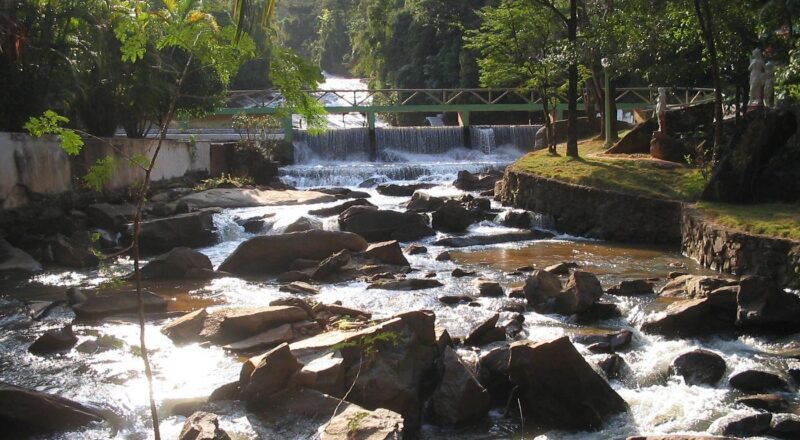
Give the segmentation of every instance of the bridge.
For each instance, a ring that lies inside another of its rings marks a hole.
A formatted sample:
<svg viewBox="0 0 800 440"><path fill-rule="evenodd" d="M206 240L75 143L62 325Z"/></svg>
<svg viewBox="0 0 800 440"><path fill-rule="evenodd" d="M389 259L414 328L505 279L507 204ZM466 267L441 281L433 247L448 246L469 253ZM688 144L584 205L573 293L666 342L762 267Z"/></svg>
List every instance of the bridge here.
<svg viewBox="0 0 800 440"><path fill-rule="evenodd" d="M366 116L371 140L374 136L376 113L435 113L456 112L459 117L459 123L468 135L470 123L470 114L476 112L543 111L542 99L538 91L506 88L502 89L404 89L318 90L306 91L320 102L329 114L361 113ZM220 116L243 114L254 115L263 114L277 114L283 107L284 101L279 92L271 90L236 90L229 92L225 107L217 110L214 114ZM617 88L615 98L617 109L626 110L654 108L658 94L658 87L642 87L638 88ZM698 88L678 87L669 89L668 102L670 107L686 107L714 101L714 90L710 88ZM568 106L566 96L557 95L558 103L554 108L556 119L563 119ZM282 123L285 139L292 141L293 137L292 118L286 117ZM578 111L585 110L584 96L579 96ZM602 103L597 103L597 109L601 108Z"/></svg>

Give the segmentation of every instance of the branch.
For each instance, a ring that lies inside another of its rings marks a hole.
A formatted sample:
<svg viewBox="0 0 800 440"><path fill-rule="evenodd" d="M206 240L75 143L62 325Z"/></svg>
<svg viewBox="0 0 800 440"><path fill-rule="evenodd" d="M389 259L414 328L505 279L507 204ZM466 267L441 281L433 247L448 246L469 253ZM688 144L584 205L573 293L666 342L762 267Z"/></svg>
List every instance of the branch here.
<svg viewBox="0 0 800 440"><path fill-rule="evenodd" d="M569 26L569 19L557 8L553 2L546 0L530 0L535 4L545 7L551 10L559 19L563 21L565 26Z"/></svg>

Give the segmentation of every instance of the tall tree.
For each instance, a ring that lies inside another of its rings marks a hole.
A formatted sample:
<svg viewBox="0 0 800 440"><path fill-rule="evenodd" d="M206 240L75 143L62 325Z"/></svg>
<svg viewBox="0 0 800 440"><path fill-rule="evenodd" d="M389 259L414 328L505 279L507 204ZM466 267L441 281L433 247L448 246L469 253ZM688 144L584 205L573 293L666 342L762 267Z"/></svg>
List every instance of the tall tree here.
<svg viewBox="0 0 800 440"><path fill-rule="evenodd" d="M714 16L708 0L693 0L696 15L703 37L704 42L708 53L715 93L715 99L714 112L715 118L714 135L713 158L718 159L720 149L722 145L723 137L723 94L718 57L717 48Z"/></svg>

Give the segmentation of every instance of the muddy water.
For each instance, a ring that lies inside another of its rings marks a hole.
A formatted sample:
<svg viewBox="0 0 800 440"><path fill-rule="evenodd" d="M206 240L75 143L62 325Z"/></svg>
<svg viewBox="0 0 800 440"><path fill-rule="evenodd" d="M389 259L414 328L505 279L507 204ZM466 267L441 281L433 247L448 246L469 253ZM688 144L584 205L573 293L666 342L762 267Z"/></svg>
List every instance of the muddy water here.
<svg viewBox="0 0 800 440"><path fill-rule="evenodd" d="M663 310L666 304L653 295L640 298L621 298L606 296L602 300L617 304L624 316L585 327L564 317L526 312L522 337L540 341L566 335L628 328L635 332L633 347L622 354L628 366L624 379L610 383L631 406L631 414L610 421L601 433L570 433L524 430L516 417L504 417L502 409L495 409L484 424L457 432L425 425L421 434L428 439L471 438L617 438L639 433L718 433L725 419L754 412L734 403L737 393L726 388L688 386L667 374L668 365L677 354L695 347L704 347L724 354L731 374L752 366L776 371L800 367L800 363L778 356L781 351L800 348L798 341L751 337L668 340L639 333L636 327L646 318ZM149 438L145 383L138 353L138 328L125 318L75 326L80 348L63 355L43 358L27 353L27 346L45 330L60 327L74 318L67 307L58 307L45 319L37 323L19 313L21 302L63 300L66 287L97 288L110 279L106 271L50 271L27 280L0 283L0 380L55 393L100 407L116 415L112 423L54 437L67 439L100 438L140 439ZM657 278L661 284L670 271L705 273L703 269L674 250L624 246L563 236L556 239L452 250L453 261L437 262L434 257L446 249L432 244L440 235L419 242L429 248L428 254L408 256L416 278L432 274L444 284L442 288L415 292L367 291L365 281L323 285L315 300L323 302L341 301L343 305L367 310L379 318L407 310L428 309L435 311L438 325L446 327L453 336L464 335L476 324L515 299L479 298L479 307L465 305L447 306L437 301L439 295L472 293L471 278L455 279L449 274L456 266L479 272L483 277L498 280L506 289L523 284L525 275L514 273L518 267L532 265L540 268L563 261L573 261L599 277L606 288L624 279ZM155 391L163 417L164 438L176 438L184 419L169 412L177 400L207 396L214 388L237 378L241 360L217 347L196 345L177 346L158 331L167 320L156 320L147 324L147 337L155 373ZM186 311L223 305L260 306L289 295L280 291L275 279L222 278L203 282L163 282L145 285L170 300L170 311ZM217 267L239 244L250 237L232 219L275 213L274 233L309 211L334 204L226 210L215 218L220 243L202 250ZM359 165L358 173L337 172L341 164L306 165L284 169L287 179L306 186L322 186L335 179L355 188L363 177L381 176L381 169L395 169L395 164ZM432 172L415 174L410 180L441 183L429 191L436 195L455 196L463 193L450 185L458 168L476 167L475 162L449 159L422 165ZM213 409L221 416L221 426L239 438L255 438L266 430L237 404L221 404ZM385 197L370 189L371 202L385 209L402 209L407 198ZM469 234L496 234L510 231L493 220L471 226ZM111 270L121 274L130 270L130 260L119 260ZM510 158L496 157L479 166L500 167ZM464 349L459 352L466 359L476 359L480 352ZM602 359L577 345L591 364ZM325 219L325 229L337 229L335 218ZM512 316L504 312L501 319Z"/></svg>

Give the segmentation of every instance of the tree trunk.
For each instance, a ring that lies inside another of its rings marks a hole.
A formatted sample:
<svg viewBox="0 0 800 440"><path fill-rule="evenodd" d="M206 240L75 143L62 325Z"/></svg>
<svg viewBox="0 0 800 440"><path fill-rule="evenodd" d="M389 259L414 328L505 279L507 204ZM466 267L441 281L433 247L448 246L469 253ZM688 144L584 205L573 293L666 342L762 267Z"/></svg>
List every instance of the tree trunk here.
<svg viewBox="0 0 800 440"><path fill-rule="evenodd" d="M714 35L713 18L708 0L694 0L695 9L705 42L706 48L708 52L711 65L712 75L715 92L715 103L714 107L715 121L714 132L713 161L719 160L719 151L722 145L723 131L722 87L719 69L719 65Z"/></svg>
<svg viewBox="0 0 800 440"><path fill-rule="evenodd" d="M610 106L611 118L611 139L615 141L619 139L619 126L617 118L617 106L615 98L616 96L616 89L615 84L612 79L609 83Z"/></svg>
<svg viewBox="0 0 800 440"><path fill-rule="evenodd" d="M578 68L574 53L571 53L572 58L568 70L568 112L567 135L567 150L566 154L571 157L578 157L577 121L578 75ZM573 51L577 38L577 0L570 0L570 16L567 23L568 31L568 39Z"/></svg>

